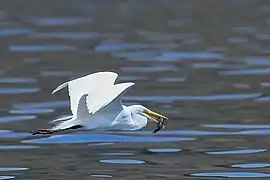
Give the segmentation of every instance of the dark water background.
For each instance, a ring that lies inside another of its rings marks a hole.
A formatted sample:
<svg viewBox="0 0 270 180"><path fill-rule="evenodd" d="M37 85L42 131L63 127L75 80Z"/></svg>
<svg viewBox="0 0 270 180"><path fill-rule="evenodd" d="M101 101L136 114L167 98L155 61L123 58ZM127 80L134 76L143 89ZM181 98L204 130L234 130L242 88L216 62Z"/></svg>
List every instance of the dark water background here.
<svg viewBox="0 0 270 180"><path fill-rule="evenodd" d="M211 179L270 179L269 141L270 127L269 119L270 83L270 5L269 1L243 0L174 0L145 1L141 0L99 0L75 0L49 1L27 0L12 1L0 1L0 113L0 141L0 179L78 180L91 179ZM138 132L114 133L73 132L46 137L31 136L29 132L34 129L51 127L50 121L61 116L70 114L67 90L54 95L50 92L61 83L89 73L108 70L119 73L119 81L134 81L137 85L127 93L124 99L126 104L141 104L167 115L170 119L166 129L156 134L151 133L156 126L152 124Z"/></svg>

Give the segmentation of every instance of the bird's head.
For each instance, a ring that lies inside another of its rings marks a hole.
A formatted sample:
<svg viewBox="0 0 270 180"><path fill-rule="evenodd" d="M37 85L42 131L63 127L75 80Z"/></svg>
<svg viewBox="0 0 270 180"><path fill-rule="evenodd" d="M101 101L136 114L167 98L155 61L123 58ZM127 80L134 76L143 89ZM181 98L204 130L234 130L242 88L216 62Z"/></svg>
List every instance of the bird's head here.
<svg viewBox="0 0 270 180"><path fill-rule="evenodd" d="M133 108L136 109L136 112L141 115L145 117L150 120L151 120L156 123L160 123L160 119L164 119L167 120L169 119L165 116L156 112L145 107L141 105L133 105Z"/></svg>

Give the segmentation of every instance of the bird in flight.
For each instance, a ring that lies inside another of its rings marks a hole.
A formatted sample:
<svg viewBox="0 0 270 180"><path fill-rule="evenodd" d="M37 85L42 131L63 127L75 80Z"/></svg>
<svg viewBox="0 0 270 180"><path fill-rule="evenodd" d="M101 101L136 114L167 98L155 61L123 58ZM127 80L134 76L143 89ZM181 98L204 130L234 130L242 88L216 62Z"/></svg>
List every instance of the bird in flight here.
<svg viewBox="0 0 270 180"><path fill-rule="evenodd" d="M82 128L88 130L137 130L146 126L149 119L158 124L158 126L154 132L156 132L164 127L164 120L168 120L168 118L141 105L136 105L126 106L122 104L122 95L131 87L136 83L130 82L114 84L119 74L112 72L99 72L91 74L78 78L62 84L55 89L52 94L68 86L68 90L70 99L70 108L73 115L62 117L52 121L57 124L50 129L40 129L32 132L32 135L39 134L50 134L66 130Z"/></svg>

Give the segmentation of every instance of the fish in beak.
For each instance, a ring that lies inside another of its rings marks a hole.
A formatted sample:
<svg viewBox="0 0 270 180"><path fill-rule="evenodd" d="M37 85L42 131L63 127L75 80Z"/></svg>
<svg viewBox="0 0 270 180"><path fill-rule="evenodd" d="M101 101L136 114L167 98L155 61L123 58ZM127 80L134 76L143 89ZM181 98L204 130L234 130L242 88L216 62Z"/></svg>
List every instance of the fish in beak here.
<svg viewBox="0 0 270 180"><path fill-rule="evenodd" d="M156 129L152 132L155 133L161 129L164 129L165 128L164 121L164 120L168 120L169 119L165 116L151 110L147 109L145 112L145 113L149 119L153 121L158 124Z"/></svg>
<svg viewBox="0 0 270 180"><path fill-rule="evenodd" d="M160 114L151 110L147 109L146 111L145 109L145 114L146 114L148 118L156 123L160 123L160 119L163 119L168 120L168 118L163 115Z"/></svg>

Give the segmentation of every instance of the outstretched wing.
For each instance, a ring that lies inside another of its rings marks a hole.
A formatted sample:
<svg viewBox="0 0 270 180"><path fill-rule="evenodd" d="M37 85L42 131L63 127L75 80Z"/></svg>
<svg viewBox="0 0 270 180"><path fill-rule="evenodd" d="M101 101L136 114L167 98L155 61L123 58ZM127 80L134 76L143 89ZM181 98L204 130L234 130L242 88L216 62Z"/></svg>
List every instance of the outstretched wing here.
<svg viewBox="0 0 270 180"><path fill-rule="evenodd" d="M70 107L73 115L77 115L80 97L85 94L93 91L97 91L97 89L106 89L107 86L112 86L115 82L115 81L118 76L119 75L113 72L98 72L76 79L72 80L68 82L62 84L55 89L52 93L54 93L64 88L64 87L68 86L68 88L70 99Z"/></svg>
<svg viewBox="0 0 270 180"><path fill-rule="evenodd" d="M105 128L111 124L115 119L121 110L123 110L121 98L125 91L130 87L134 85L134 83L124 83L120 84L112 85L105 89L93 91L87 94L82 95L79 101L78 105L78 109L77 116L69 120L61 122L52 129L54 130L61 129L65 129L77 125L81 125L88 129L93 129L97 127L101 128Z"/></svg>
<svg viewBox="0 0 270 180"><path fill-rule="evenodd" d="M98 111L102 109L104 107L108 105L108 106L112 104L115 108L116 109L122 108L121 96L122 96L127 89L135 84L136 83L130 82L126 82L128 83L122 83L110 86L111 87L107 87L107 89L102 91L96 91L88 93L86 100L88 111L90 114L94 114Z"/></svg>

